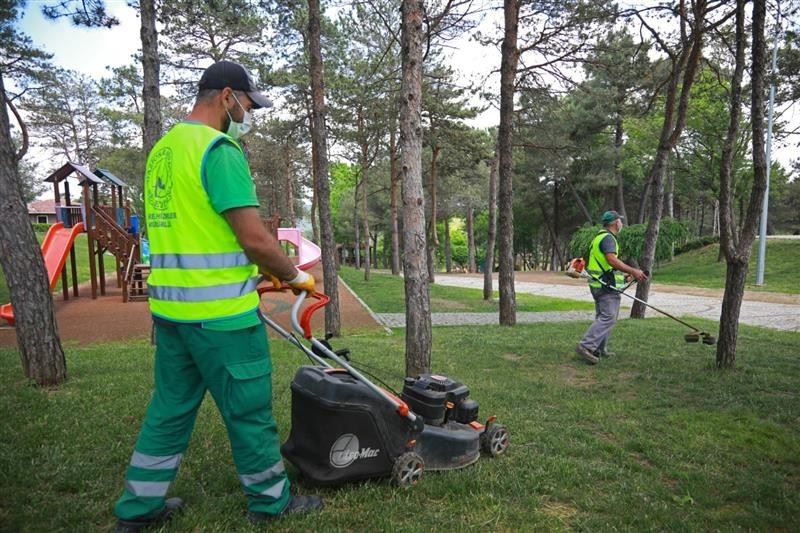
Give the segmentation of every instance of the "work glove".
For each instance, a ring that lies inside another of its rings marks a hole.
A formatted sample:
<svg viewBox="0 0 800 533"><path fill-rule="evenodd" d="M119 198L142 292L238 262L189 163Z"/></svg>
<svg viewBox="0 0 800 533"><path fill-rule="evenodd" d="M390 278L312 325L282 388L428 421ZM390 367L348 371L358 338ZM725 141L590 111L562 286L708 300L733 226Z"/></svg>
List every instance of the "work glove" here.
<svg viewBox="0 0 800 533"><path fill-rule="evenodd" d="M280 279L272 273L266 270L262 269L260 273L264 278L264 279L272 284L275 290L281 290L283 285Z"/></svg>
<svg viewBox="0 0 800 533"><path fill-rule="evenodd" d="M315 294L315 280L312 275L299 269L297 276L293 279L287 282L295 294L299 294L300 291L306 291L309 296Z"/></svg>

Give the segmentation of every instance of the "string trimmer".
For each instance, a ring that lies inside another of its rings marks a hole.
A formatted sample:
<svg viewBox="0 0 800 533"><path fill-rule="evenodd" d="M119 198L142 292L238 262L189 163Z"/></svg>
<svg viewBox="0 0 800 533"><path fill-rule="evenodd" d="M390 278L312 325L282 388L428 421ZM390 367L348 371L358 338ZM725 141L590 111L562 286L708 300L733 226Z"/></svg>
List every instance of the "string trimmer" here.
<svg viewBox="0 0 800 533"><path fill-rule="evenodd" d="M578 258L571 261L567 270L567 275L574 278L581 278L594 280L608 289L626 296L631 299L638 302L671 319L693 330L684 335L684 340L689 343L695 343L700 341L704 344L708 345L712 345L716 344L716 338L712 335L652 305L647 302L624 292L637 280L633 279L622 288L618 288L610 285L602 280L591 275L585 268L585 263L583 259ZM645 273L649 278L649 272L645 271Z"/></svg>

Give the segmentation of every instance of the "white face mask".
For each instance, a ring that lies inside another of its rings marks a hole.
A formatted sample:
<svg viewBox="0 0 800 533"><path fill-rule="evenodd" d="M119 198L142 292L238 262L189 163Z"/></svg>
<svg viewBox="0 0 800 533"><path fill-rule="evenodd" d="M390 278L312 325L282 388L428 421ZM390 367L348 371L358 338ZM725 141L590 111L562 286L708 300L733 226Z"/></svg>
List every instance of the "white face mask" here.
<svg viewBox="0 0 800 533"><path fill-rule="evenodd" d="M226 112L230 120L229 126L226 133L234 139L238 139L250 131L252 124L252 116L249 111L245 110L234 93L231 93L234 99L242 110L243 112L243 117L242 122L238 122L234 121L230 113L226 108Z"/></svg>

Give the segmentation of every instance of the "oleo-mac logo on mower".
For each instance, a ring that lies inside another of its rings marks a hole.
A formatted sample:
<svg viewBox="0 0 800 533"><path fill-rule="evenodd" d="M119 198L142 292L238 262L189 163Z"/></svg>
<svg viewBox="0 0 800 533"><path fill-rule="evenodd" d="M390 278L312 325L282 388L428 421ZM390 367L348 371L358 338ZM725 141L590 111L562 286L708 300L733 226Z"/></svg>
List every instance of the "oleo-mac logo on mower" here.
<svg viewBox="0 0 800 533"><path fill-rule="evenodd" d="M335 441L331 447L329 457L331 465L337 468L344 468L350 465L355 461L359 459L373 458L378 456L380 450L367 447L362 449L357 436L353 434L343 434Z"/></svg>

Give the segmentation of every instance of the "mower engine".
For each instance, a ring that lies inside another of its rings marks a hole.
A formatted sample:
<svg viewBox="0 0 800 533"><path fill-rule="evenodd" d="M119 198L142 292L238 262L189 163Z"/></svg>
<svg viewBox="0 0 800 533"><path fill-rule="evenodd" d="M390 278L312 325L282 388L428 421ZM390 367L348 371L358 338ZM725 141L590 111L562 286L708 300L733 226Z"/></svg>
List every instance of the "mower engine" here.
<svg viewBox="0 0 800 533"><path fill-rule="evenodd" d="M427 470L447 470L460 468L470 465L479 459L481 449L494 456L505 452L509 442L506 428L498 424L492 424L494 417L490 418L485 425L477 422L479 407L478 402L469 398L469 390L467 386L441 375L422 374L418 379L406 378L401 397L413 412L422 417L425 423L422 433L418 438L415 450L423 459Z"/></svg>
<svg viewBox="0 0 800 533"><path fill-rule="evenodd" d="M467 424L477 420L479 407L476 401L468 398L469 394L468 387L445 376L424 374L417 379L406 377L401 397L409 406L411 410L423 417L426 424L440 426L449 421L454 420L462 424Z"/></svg>

